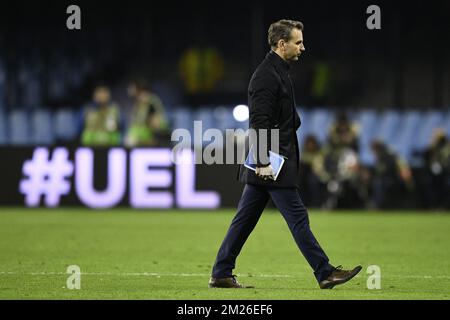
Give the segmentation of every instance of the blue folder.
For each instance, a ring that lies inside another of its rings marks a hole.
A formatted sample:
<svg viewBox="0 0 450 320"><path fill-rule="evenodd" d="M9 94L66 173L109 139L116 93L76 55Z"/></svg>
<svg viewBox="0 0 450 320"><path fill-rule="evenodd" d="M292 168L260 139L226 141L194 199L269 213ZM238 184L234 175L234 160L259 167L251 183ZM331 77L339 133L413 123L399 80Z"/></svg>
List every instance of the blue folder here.
<svg viewBox="0 0 450 320"><path fill-rule="evenodd" d="M274 180L276 180L280 172L285 161L284 157L271 151L269 151L269 155L270 163L272 167L275 174L274 176ZM255 171L256 169L256 163L257 163L252 150L251 146L247 157L245 161L244 166L249 169Z"/></svg>

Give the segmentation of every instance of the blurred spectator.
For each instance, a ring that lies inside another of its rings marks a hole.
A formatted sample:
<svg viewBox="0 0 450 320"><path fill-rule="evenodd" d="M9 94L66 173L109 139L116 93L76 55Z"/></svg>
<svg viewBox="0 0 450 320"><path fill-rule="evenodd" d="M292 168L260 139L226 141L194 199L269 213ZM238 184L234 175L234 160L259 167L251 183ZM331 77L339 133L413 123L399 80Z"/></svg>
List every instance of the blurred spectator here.
<svg viewBox="0 0 450 320"><path fill-rule="evenodd" d="M328 176L323 167L323 157L321 151L321 147L317 139L314 135L308 135L305 139L300 161L300 185L304 187L301 190L303 199L305 199L306 204L311 207L319 207L321 206L324 194L325 186L324 182L327 181Z"/></svg>
<svg viewBox="0 0 450 320"><path fill-rule="evenodd" d="M358 139L359 129L357 125L350 122L346 113L341 111L337 116L335 122L331 125L329 133L329 141L331 145L335 148L350 148L358 152Z"/></svg>
<svg viewBox="0 0 450 320"><path fill-rule="evenodd" d="M321 61L320 60L312 65L312 75L311 96L313 99L313 105L322 105L327 104L329 98L333 87L332 84L332 71L329 62L325 60Z"/></svg>
<svg viewBox="0 0 450 320"><path fill-rule="evenodd" d="M367 188L364 188L368 184L362 182L361 169L357 151L358 131L357 126L349 122L346 112L340 112L337 116L335 122L331 125L327 142L321 150L320 156L315 156L315 165L312 166L314 174L326 188L324 189L323 208L330 209L341 207L350 208L364 205L367 198ZM310 143L315 144L311 139Z"/></svg>
<svg viewBox="0 0 450 320"><path fill-rule="evenodd" d="M434 134L431 143L428 148L423 151L422 154L425 164L421 180L422 191L425 197L426 205L432 208L443 208L449 205L450 183L450 143L445 134L445 131L441 129L437 129Z"/></svg>
<svg viewBox="0 0 450 320"><path fill-rule="evenodd" d="M347 147L337 147L329 143L321 148L316 137L312 135L307 135L301 157L301 185L304 187L302 191L305 197L305 201L312 207L322 207L326 209L359 207L364 206L368 198L368 185L367 180L363 176L357 153L353 150Z"/></svg>
<svg viewBox="0 0 450 320"><path fill-rule="evenodd" d="M402 199L403 195L412 189L413 185L412 173L408 164L402 160L382 142L375 139L370 146L375 156L375 161L372 183L372 201L371 205L377 208L391 208L400 204Z"/></svg>
<svg viewBox="0 0 450 320"><path fill-rule="evenodd" d="M128 88L128 95L134 100L128 120L127 132L125 141L125 145L129 147L140 146L160 146L166 144L169 138L169 129L163 105L160 98L154 93L150 91L145 81L133 81Z"/></svg>
<svg viewBox="0 0 450 320"><path fill-rule="evenodd" d="M362 174L362 169L358 155L354 150L348 147L338 147L332 144L328 144L323 150L324 168L327 174L327 196L324 205L325 209L344 208L352 208L361 207L366 204L368 196L367 183Z"/></svg>
<svg viewBox="0 0 450 320"><path fill-rule="evenodd" d="M208 93L214 90L224 71L224 61L220 53L216 48L206 46L200 46L196 47L192 47L185 50L180 59L179 64L179 70L185 89L188 94L195 94Z"/></svg>
<svg viewBox="0 0 450 320"><path fill-rule="evenodd" d="M120 125L120 111L118 105L111 101L111 93L109 88L105 86L99 86L95 88L93 95L93 101L85 110L83 118L84 126L81 136L81 144L88 146L118 146L121 142Z"/></svg>

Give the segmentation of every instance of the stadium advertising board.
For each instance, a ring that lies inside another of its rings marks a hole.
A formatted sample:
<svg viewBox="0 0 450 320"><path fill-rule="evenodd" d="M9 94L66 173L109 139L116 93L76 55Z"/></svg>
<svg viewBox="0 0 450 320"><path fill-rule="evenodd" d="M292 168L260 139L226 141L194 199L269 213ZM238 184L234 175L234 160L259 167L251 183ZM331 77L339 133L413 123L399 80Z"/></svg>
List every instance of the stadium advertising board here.
<svg viewBox="0 0 450 320"><path fill-rule="evenodd" d="M233 177L236 173L236 166L228 165L196 165L193 150L185 149L179 152L177 161L173 161L171 148L139 148L135 149L115 148L75 148L57 147L53 148L39 147L36 148L2 148L1 152L8 172L2 182L2 198L1 205L23 205L30 207L84 206L99 209L120 206L128 206L133 208L148 209L156 208L161 209L177 208L188 209L213 209L223 206L232 206L236 204L241 188ZM217 181L221 181L221 185L217 185Z"/></svg>

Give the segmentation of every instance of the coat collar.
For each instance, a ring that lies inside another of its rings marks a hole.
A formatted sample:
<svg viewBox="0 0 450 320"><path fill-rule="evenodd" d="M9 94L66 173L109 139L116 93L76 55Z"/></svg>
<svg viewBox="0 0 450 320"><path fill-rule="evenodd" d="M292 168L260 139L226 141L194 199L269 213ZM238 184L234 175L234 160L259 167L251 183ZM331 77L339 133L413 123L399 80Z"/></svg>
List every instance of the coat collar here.
<svg viewBox="0 0 450 320"><path fill-rule="evenodd" d="M290 67L289 63L284 60L276 53L272 50L271 50L267 53L266 58L270 61L281 71L288 72L290 68Z"/></svg>

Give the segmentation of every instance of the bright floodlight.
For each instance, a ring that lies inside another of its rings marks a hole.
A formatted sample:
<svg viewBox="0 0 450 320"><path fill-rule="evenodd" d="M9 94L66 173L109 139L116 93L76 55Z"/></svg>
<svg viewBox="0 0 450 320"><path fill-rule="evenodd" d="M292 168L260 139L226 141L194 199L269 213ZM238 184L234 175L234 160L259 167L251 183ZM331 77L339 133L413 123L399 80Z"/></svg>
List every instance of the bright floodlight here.
<svg viewBox="0 0 450 320"><path fill-rule="evenodd" d="M247 106L245 105L237 105L233 110L233 115L236 121L242 122L246 121L249 117L249 111Z"/></svg>

